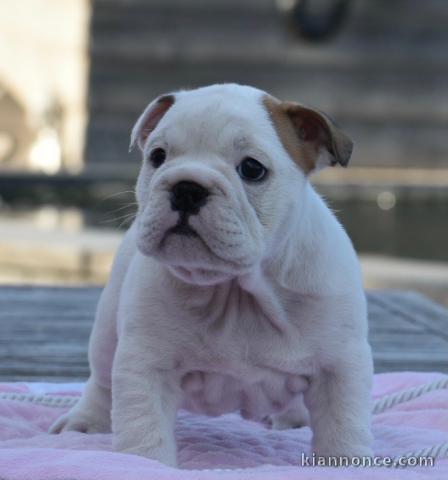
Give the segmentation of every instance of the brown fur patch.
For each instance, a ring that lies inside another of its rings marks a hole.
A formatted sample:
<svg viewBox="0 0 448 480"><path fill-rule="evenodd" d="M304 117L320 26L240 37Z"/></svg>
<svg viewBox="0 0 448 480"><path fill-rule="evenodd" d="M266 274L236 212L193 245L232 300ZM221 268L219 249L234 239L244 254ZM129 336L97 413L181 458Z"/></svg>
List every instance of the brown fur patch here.
<svg viewBox="0 0 448 480"><path fill-rule="evenodd" d="M274 127L283 146L287 152L297 165L307 174L311 172L315 167L318 152L315 146L301 141L299 136L287 112L288 104L280 101L269 95L265 95L263 99L263 103L269 115Z"/></svg>

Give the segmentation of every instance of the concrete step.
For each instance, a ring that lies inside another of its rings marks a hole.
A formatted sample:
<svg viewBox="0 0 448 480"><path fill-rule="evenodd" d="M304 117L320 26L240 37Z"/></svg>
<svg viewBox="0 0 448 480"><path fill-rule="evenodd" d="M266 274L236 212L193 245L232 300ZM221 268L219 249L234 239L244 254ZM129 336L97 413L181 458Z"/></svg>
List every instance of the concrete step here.
<svg viewBox="0 0 448 480"><path fill-rule="evenodd" d="M435 126L424 122L416 125L395 124L391 121L387 121L375 123L356 120L347 121L342 117L332 112L334 116L355 141L355 147L352 159L352 165L360 167L365 166L405 168L419 167L432 168L446 168L448 164L448 147L446 143L446 127L442 125ZM130 120L126 125L113 125L109 122L104 124L92 117L88 134L88 147L86 153L87 163L110 165L106 168L116 168L112 165L141 161L139 151L128 152L130 133L134 120Z"/></svg>
<svg viewBox="0 0 448 480"><path fill-rule="evenodd" d="M281 63L271 63L266 60L262 63L240 65L234 61L206 61L193 64L179 60L174 62L168 61L155 61L118 67L112 72L110 67L100 61L90 75L91 94L89 108L106 118L107 113L126 115L134 114L145 107L145 103L161 93L182 88L191 88L212 83L228 81L255 85L281 97L317 106L344 116L375 121L386 119L402 122L416 122L421 121L445 124L448 120L448 97L445 93L448 77L448 64L430 74L426 71L410 72L391 67L386 70L372 68L367 63L364 69L335 68L326 66L304 65L292 67Z"/></svg>
<svg viewBox="0 0 448 480"><path fill-rule="evenodd" d="M333 116L354 138L357 146L355 160L360 165L393 166L418 166L424 161L426 167L442 167L448 165L448 146L446 142L446 126L448 122L448 66L445 47L448 43L448 4L440 0L396 0L387 3L368 0L356 0L342 32L329 43L307 44L289 34L278 6L289 2L268 0L193 1L169 0L94 0L93 5L89 109L90 121L86 154L89 162L112 162L118 165L127 156L128 134L137 116L151 99L163 92L226 81L255 85L285 99L296 100L317 107ZM138 161L136 154L130 160Z"/></svg>
<svg viewBox="0 0 448 480"><path fill-rule="evenodd" d="M232 55L250 58L258 51L268 55L275 53L276 47L282 46L281 55L306 48L306 44L288 36L278 5L284 5L285 1L262 0L222 1L184 1L174 0L146 2L142 1L94 0L93 5L92 30L94 34L92 39L93 53L106 54L144 59L158 52L183 54L197 50L202 52L211 51L219 55L223 52L230 51L238 44L238 51ZM427 62L434 58L443 59L443 39L448 38L447 24L448 14L446 3L440 0L395 0L386 4L369 0L356 0L342 31L331 43L319 45L319 51L337 53L361 51L391 56L398 55L409 60L419 58Z"/></svg>

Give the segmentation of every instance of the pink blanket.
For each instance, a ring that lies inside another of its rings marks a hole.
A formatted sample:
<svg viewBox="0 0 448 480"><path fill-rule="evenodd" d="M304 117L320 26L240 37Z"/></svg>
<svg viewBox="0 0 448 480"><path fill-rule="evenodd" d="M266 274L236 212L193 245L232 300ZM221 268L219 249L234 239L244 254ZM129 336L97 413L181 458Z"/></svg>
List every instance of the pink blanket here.
<svg viewBox="0 0 448 480"><path fill-rule="evenodd" d="M173 469L148 459L112 452L110 434L87 435L75 432L67 432L60 435L50 435L46 433L49 426L65 409L38 405L23 401L0 399L0 479L17 480L77 479L82 480L211 479L223 478L227 480L242 479L360 479L448 479L448 459L436 459L433 466L419 465L402 468L370 467L323 467L306 465L303 455L308 455L311 434L308 428L283 431L271 431L261 425L241 419L237 414L231 414L212 419L180 411L177 424L178 457L180 469ZM374 416L373 425L375 455L397 458L404 454L448 441L448 389L442 389L431 392ZM442 374L393 373L376 375L374 390L375 399L394 392L442 378ZM54 395L79 393L83 385L16 384L0 384L0 392L46 393ZM422 461L416 458L411 463Z"/></svg>

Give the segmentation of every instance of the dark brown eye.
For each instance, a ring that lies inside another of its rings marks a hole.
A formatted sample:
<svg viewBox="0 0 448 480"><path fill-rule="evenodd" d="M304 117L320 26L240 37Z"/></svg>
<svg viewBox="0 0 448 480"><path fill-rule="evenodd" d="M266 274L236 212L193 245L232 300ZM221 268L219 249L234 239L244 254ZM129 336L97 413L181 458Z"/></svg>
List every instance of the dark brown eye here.
<svg viewBox="0 0 448 480"><path fill-rule="evenodd" d="M258 182L264 179L268 171L262 164L253 158L249 157L245 157L237 167L237 171L241 178L246 181L253 182Z"/></svg>
<svg viewBox="0 0 448 480"><path fill-rule="evenodd" d="M166 152L164 149L160 148L156 148L150 152L150 160L154 168L158 168L162 165L166 158Z"/></svg>

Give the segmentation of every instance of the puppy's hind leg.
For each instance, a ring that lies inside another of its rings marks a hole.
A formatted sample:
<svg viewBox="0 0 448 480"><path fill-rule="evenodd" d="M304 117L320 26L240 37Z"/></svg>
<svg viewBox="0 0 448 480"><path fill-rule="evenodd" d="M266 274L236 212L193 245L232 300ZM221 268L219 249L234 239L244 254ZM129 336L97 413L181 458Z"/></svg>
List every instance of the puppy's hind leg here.
<svg viewBox="0 0 448 480"><path fill-rule="evenodd" d="M273 414L268 417L268 425L277 430L282 430L294 428L298 428L309 425L310 421L308 411L304 403L304 399L302 394L299 394L288 407L286 410L278 414Z"/></svg>

